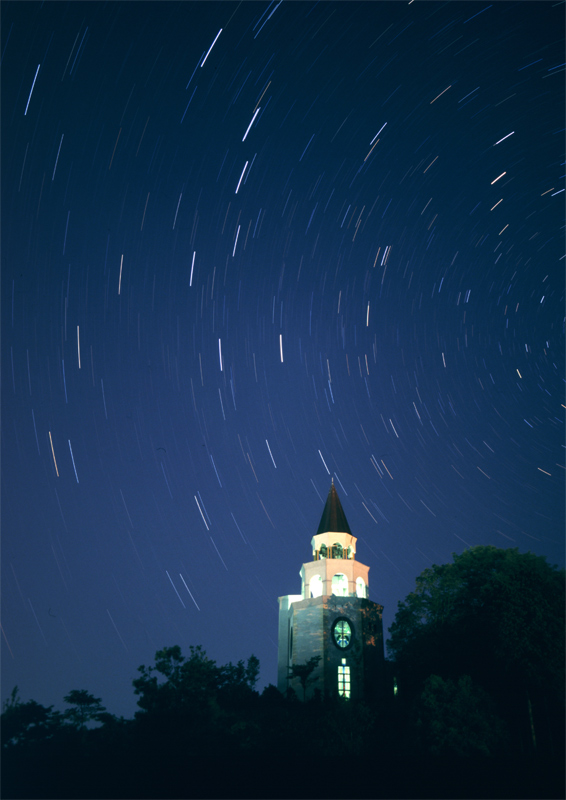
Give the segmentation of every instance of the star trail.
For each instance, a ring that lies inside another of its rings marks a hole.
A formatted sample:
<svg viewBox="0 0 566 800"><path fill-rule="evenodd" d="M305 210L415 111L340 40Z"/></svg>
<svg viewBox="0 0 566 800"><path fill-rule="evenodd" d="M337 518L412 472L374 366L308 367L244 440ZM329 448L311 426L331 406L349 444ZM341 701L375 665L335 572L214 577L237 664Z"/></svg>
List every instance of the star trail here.
<svg viewBox="0 0 566 800"><path fill-rule="evenodd" d="M476 544L517 547L564 566L564 8L563 2L175 2L3 2L2 25L2 698L17 684L23 698L60 706L64 693L84 688L101 698L110 712L131 716L136 707L131 682L160 647L200 645L220 663L258 656L262 685L276 682L278 597L300 591L299 569L306 560L333 477L362 562L370 566L370 598L384 606L385 629L422 570Z"/></svg>

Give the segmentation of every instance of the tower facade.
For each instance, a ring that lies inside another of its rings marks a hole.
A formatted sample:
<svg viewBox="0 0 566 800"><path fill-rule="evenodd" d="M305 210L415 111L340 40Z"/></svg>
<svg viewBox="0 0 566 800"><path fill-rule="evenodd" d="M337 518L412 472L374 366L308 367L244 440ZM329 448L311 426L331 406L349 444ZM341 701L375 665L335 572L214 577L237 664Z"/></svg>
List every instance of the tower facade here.
<svg viewBox="0 0 566 800"><path fill-rule="evenodd" d="M384 659L382 618L383 606L368 600L368 579L369 567L356 560L356 539L351 532L335 488L332 483L317 532L312 539L312 560L303 564L300 571L302 586L300 595L289 595L279 598L278 689L284 693L291 687L302 700L303 690L299 679L289 677L291 667L304 664L313 657L320 656L318 664L310 676L306 689L306 699L319 690L324 698L339 695L345 698L375 700L380 695L383 682Z"/></svg>

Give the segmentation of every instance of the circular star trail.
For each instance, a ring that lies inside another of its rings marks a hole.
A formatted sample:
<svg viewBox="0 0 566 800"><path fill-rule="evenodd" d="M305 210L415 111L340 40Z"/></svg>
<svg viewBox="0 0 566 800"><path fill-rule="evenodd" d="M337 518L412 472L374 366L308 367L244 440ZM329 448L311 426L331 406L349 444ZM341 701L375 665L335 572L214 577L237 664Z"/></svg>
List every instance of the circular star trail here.
<svg viewBox="0 0 566 800"><path fill-rule="evenodd" d="M564 564L563 377L564 351L564 5L557 3L225 3L8 3L2 3L2 498L3 692L18 684L23 698L58 705L69 690L87 688L117 714L133 714L135 670L163 646L200 644L219 664L259 656L262 686L276 680L278 596L300 591L300 576L333 477L362 562L370 566L370 598L384 605L386 628L421 570L473 545L490 544L545 555L551 563Z"/></svg>

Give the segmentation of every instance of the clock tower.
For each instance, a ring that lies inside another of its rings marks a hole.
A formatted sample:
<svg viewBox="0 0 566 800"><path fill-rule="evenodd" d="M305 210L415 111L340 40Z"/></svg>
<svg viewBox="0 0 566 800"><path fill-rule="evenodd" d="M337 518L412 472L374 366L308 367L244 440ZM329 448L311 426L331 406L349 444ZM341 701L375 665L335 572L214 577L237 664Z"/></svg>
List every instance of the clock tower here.
<svg viewBox="0 0 566 800"><path fill-rule="evenodd" d="M306 698L312 697L318 689L325 698L339 695L345 698L375 700L382 694L384 664L382 606L368 599L368 577L369 567L356 560L356 538L352 535L333 482L332 483L317 532L312 539L312 560L303 564L300 572L302 584L301 594L279 597L278 674L278 689L284 693L292 687L300 698L304 697L300 681L289 677L290 667L300 665L317 656L321 656L307 684Z"/></svg>

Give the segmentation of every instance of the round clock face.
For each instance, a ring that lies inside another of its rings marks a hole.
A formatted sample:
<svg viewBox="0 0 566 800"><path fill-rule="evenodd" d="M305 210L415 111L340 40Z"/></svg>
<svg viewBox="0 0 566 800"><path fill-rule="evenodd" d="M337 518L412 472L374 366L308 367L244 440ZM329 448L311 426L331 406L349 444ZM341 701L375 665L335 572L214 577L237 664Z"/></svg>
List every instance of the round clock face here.
<svg viewBox="0 0 566 800"><path fill-rule="evenodd" d="M337 646L343 649L347 648L350 644L352 640L352 629L350 623L345 619L340 619L334 624L333 633L334 641Z"/></svg>

